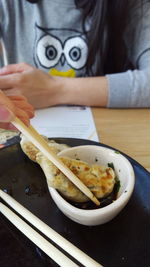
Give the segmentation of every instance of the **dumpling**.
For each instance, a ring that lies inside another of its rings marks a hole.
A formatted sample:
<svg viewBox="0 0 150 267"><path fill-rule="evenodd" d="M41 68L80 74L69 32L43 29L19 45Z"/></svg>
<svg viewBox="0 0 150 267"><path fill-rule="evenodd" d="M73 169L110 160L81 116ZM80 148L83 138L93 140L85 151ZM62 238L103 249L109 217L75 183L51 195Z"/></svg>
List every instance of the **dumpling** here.
<svg viewBox="0 0 150 267"><path fill-rule="evenodd" d="M79 202L84 202L89 200L87 196L82 193L59 169L49 160L29 141L22 135L20 144L22 149L27 156L33 161L37 162L41 167L45 175L47 180L48 186L57 189L63 196L72 201ZM111 193L114 187L115 181L115 174L112 168L105 166L93 165L89 165L85 162L78 160L72 159L65 157L60 157L61 160L93 193L97 198L101 198L105 197ZM53 152L57 154L64 149L69 147L64 144L59 144L52 140L50 140L44 137Z"/></svg>
<svg viewBox="0 0 150 267"><path fill-rule="evenodd" d="M39 149L28 140L25 136L21 134L21 139L20 144L23 151L29 158L30 159L35 162L36 162L36 156L39 151ZM61 144L57 143L53 140L49 140L47 137L43 136L43 137L48 144L52 151L57 154L58 153L64 149L68 148L69 146L65 144Z"/></svg>
<svg viewBox="0 0 150 267"><path fill-rule="evenodd" d="M97 198L101 198L105 197L111 193L113 189L115 182L115 175L113 170L109 167L100 166L96 165L92 165L90 166L85 162L64 157L59 157L63 162L81 181L90 189ZM35 156L37 161L41 167L47 179L48 186L56 188L61 194L67 198L72 201L79 202L84 202L89 200L64 174L51 162L40 152Z"/></svg>

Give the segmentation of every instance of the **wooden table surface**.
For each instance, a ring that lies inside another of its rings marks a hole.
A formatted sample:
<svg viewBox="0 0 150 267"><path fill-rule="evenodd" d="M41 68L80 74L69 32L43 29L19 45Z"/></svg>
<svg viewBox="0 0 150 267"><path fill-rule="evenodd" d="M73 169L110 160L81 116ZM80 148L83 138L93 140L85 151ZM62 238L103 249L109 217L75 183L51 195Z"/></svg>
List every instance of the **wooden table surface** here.
<svg viewBox="0 0 150 267"><path fill-rule="evenodd" d="M146 168L150 173L150 109L110 109L92 108L92 110L97 130L99 136L100 142L111 146L127 154L133 158Z"/></svg>

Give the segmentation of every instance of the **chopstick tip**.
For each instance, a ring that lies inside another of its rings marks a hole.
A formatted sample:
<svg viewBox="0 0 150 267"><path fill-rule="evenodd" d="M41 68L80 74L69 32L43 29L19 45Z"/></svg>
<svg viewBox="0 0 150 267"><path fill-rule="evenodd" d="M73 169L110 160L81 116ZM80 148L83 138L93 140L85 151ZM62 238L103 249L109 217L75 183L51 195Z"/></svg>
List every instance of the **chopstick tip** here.
<svg viewBox="0 0 150 267"><path fill-rule="evenodd" d="M100 206L100 202L93 194L92 201L98 206Z"/></svg>

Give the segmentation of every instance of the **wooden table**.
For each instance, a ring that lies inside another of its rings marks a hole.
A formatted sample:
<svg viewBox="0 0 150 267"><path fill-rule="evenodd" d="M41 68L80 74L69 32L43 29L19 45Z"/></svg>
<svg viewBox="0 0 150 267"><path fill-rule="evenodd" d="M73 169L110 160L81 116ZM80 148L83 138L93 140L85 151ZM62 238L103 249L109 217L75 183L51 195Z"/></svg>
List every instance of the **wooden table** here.
<svg viewBox="0 0 150 267"><path fill-rule="evenodd" d="M92 110L97 130L100 140L100 142L111 146L127 154L133 158L145 167L150 172L150 109L109 109L93 108Z"/></svg>

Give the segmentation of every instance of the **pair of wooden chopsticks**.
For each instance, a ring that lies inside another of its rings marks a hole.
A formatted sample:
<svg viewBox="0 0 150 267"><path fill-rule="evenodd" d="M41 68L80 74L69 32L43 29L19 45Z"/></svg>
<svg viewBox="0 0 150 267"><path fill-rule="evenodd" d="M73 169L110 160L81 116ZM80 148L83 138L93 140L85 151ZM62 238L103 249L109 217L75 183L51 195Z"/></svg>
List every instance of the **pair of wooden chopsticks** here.
<svg viewBox="0 0 150 267"><path fill-rule="evenodd" d="M28 128L19 118L15 117L11 123L21 132L45 155L57 168L63 172L66 177L70 180L90 199L97 205L98 205L99 207L100 203L98 200L89 189L88 187L84 185L78 177L62 162L56 154L51 151L47 143L31 125Z"/></svg>
<svg viewBox="0 0 150 267"><path fill-rule="evenodd" d="M87 267L101 267L103 266L91 258L71 243L56 232L28 210L6 193L0 189L0 198L2 199L27 221L34 226L39 230L46 236L53 241L60 247L82 264ZM59 265L63 267L69 266L70 267L76 267L79 266L61 252L54 246L38 233L30 226L25 222L17 215L6 206L0 202L0 209L1 213L25 235L51 258Z"/></svg>

